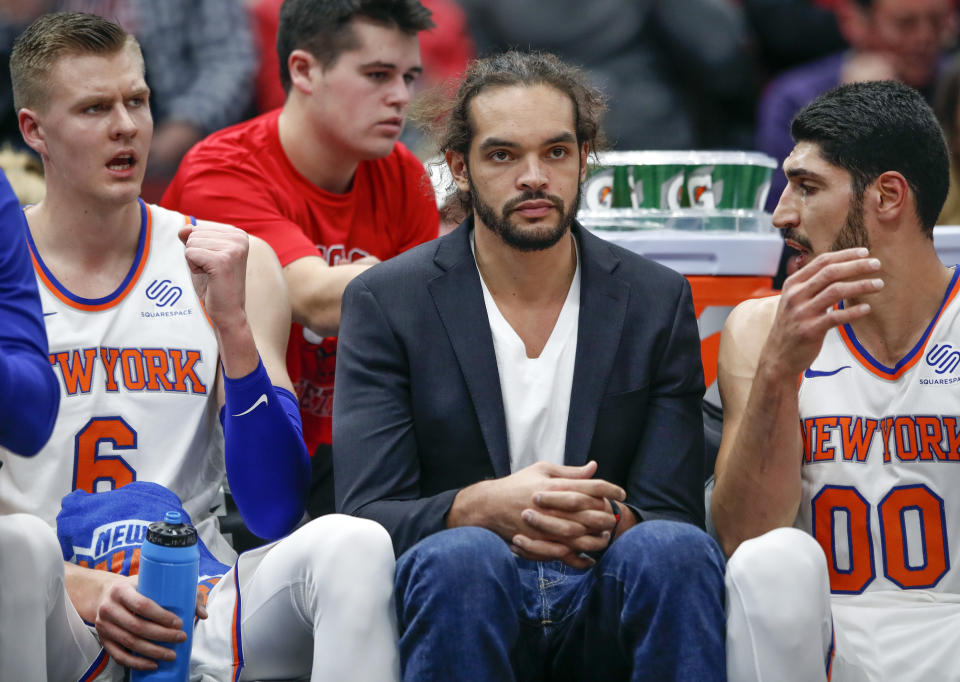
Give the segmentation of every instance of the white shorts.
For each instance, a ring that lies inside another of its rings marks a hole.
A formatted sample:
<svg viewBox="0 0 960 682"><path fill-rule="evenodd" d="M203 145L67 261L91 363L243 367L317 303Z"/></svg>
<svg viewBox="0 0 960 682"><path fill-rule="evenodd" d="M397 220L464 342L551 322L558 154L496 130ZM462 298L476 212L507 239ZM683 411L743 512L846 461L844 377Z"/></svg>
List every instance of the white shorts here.
<svg viewBox="0 0 960 682"><path fill-rule="evenodd" d="M787 680L798 682L932 682L960 682L960 596L930 591L873 591L861 595L831 597L825 557L819 544L807 533L793 528L781 528L741 544L727 565L727 649L728 679L732 682L754 680L768 682Z"/></svg>

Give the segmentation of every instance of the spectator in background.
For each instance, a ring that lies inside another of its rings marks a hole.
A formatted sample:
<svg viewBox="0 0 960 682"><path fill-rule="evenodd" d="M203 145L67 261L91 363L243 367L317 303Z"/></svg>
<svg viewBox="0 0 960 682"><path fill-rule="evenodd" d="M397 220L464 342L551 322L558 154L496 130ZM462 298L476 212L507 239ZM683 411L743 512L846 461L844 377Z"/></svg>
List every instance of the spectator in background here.
<svg viewBox="0 0 960 682"><path fill-rule="evenodd" d="M11 146L5 144L0 149L0 167L22 206L38 203L43 200L45 193L45 184L42 163L36 156L25 150L16 149Z"/></svg>
<svg viewBox="0 0 960 682"><path fill-rule="evenodd" d="M764 76L771 76L782 70L822 57L845 48L848 44L839 29L836 16L832 9L837 0L743 0L743 5L749 24L755 35Z"/></svg>
<svg viewBox="0 0 960 682"><path fill-rule="evenodd" d="M950 185L948 195L937 222L943 225L960 225L960 117L960 65L960 55L958 55L944 68L943 73L938 81L934 96L933 109L944 133L950 158Z"/></svg>
<svg viewBox="0 0 960 682"><path fill-rule="evenodd" d="M760 101L757 119L756 147L782 163L793 147L789 123L797 111L820 94L839 84L859 81L891 79L899 80L919 90L927 99L931 101L938 68L946 49L954 40L956 29L956 11L953 0L836 0L835 10L841 32L851 48L786 72L770 83ZM786 184L784 175L775 173L766 208L772 211Z"/></svg>
<svg viewBox="0 0 960 682"><path fill-rule="evenodd" d="M54 0L56 9L89 12L114 20L135 36L141 46L146 65L146 78L151 91L151 106L155 127L147 178L144 187L144 199L157 200L185 152L204 136L243 119L250 112L255 56L246 7L237 0Z"/></svg>
<svg viewBox="0 0 960 682"><path fill-rule="evenodd" d="M622 149L688 149L702 147L750 147L755 88L747 29L742 9L730 0L639 0L627 3L620 0L595 0L587 4L579 0L460 0L481 57L510 48L545 50L586 68L597 85L610 96L607 130L612 146Z"/></svg>
<svg viewBox="0 0 960 682"><path fill-rule="evenodd" d="M422 163L398 140L404 124L413 86L422 70L417 33L433 26L429 12L416 0L285 0L280 15L277 44L282 79L287 95L284 106L209 137L189 151L163 198L163 205L197 217L226 221L266 240L279 256L290 293L294 321L287 352L287 366L297 388L308 450L313 453L313 477L307 511L314 517L334 510L330 444L334 373L342 293L348 281L373 264L437 236L439 220L436 203Z"/></svg>
<svg viewBox="0 0 960 682"><path fill-rule="evenodd" d="M435 26L420 33L420 44L424 73L418 87L429 87L449 78L454 78L460 75L468 62L475 54L472 40L468 32L464 12L455 0L423 0L422 4L429 10ZM276 39L280 10L283 0L251 0L250 9L259 57L256 79L256 109L262 113L283 106L286 95L280 79L280 70L276 47Z"/></svg>
<svg viewBox="0 0 960 682"><path fill-rule="evenodd" d="M48 9L53 0L0 0L0 145L9 144L18 148L26 148L20 135L16 113L13 104L9 67L9 60L14 40L30 22Z"/></svg>

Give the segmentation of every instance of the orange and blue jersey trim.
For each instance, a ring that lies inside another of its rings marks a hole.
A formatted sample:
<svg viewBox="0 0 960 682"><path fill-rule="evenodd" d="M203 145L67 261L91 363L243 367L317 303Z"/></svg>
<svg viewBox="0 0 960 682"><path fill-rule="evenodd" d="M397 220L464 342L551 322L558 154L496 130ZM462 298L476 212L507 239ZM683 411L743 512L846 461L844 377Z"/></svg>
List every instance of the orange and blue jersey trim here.
<svg viewBox="0 0 960 682"><path fill-rule="evenodd" d="M232 631L233 659L234 659L233 672L233 678L234 682L239 682L241 673L243 668L243 658L241 634L241 593L239 583L239 564L234 564L234 576L235 600Z"/></svg>
<svg viewBox="0 0 960 682"><path fill-rule="evenodd" d="M939 308L921 337L913 348L894 367L887 367L871 356L858 340L849 324L842 325L838 329L841 338L847 348L857 361L868 371L880 378L891 381L898 379L916 364L923 355L924 349L935 327L943 312L955 297L960 289L957 282L960 277L960 268L956 268ZM834 308L843 309L842 301Z"/></svg>
<svg viewBox="0 0 960 682"><path fill-rule="evenodd" d="M102 648L99 654L79 679L79 682L87 682L94 679L102 673L106 667L109 661L109 657L105 650Z"/></svg>
<svg viewBox="0 0 960 682"><path fill-rule="evenodd" d="M116 290L105 297L94 299L83 298L72 293L55 278L40 256L31 235L28 230L27 240L35 271L47 289L67 306L84 311L101 311L118 305L135 286L148 260L151 237L151 214L147 206L142 200L138 199L140 206L141 224L136 254L130 269Z"/></svg>

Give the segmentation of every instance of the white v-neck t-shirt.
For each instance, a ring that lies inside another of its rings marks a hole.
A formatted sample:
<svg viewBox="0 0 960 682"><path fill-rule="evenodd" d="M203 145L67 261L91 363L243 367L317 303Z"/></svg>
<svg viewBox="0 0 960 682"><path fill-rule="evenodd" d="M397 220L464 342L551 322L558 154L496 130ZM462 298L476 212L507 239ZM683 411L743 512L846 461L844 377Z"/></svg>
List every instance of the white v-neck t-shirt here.
<svg viewBox="0 0 960 682"><path fill-rule="evenodd" d="M505 416L512 473L540 461L563 464L578 332L580 293L580 262L577 250L577 266L563 306L548 340L538 358L527 358L524 342L501 313L480 273L480 279L494 346Z"/></svg>

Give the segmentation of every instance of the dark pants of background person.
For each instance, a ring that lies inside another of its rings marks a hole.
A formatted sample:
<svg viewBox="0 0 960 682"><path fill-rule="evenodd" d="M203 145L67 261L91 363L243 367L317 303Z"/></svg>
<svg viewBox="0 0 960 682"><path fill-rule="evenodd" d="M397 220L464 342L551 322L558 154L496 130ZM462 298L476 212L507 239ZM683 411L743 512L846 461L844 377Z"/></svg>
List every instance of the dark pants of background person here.
<svg viewBox="0 0 960 682"><path fill-rule="evenodd" d="M441 531L421 541L397 559L396 590L403 681L409 682L508 681L669 680L705 682L725 679L724 557L715 542L692 524L651 520L638 525L616 540L592 569L578 571L559 562L534 562L516 557L501 538L487 529L467 527Z"/></svg>
<svg viewBox="0 0 960 682"><path fill-rule="evenodd" d="M332 448L330 444L319 444L316 449L311 459L311 482L309 488L306 508L311 518L317 518L325 514L334 513L335 507L332 456Z"/></svg>

